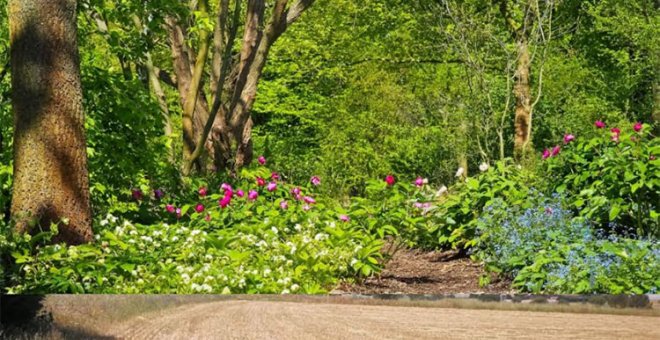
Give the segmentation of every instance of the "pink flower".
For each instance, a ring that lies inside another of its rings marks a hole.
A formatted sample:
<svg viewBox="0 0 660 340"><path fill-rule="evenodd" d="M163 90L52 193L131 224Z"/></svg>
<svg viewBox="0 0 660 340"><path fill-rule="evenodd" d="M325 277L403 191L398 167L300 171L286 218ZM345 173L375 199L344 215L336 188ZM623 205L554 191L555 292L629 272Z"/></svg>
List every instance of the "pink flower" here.
<svg viewBox="0 0 660 340"><path fill-rule="evenodd" d="M303 201L308 204L314 204L316 203L315 199L309 196L305 196L304 198L303 196Z"/></svg>
<svg viewBox="0 0 660 340"><path fill-rule="evenodd" d="M568 144L575 139L575 136L571 134L566 134L564 137L564 144Z"/></svg>
<svg viewBox="0 0 660 340"><path fill-rule="evenodd" d="M225 196L221 199L220 199L218 203L220 207L224 209L225 208L231 203L231 196Z"/></svg>
<svg viewBox="0 0 660 340"><path fill-rule="evenodd" d="M421 209L423 208L423 204L419 202L415 202L414 205L415 208Z"/></svg>
<svg viewBox="0 0 660 340"><path fill-rule="evenodd" d="M415 181L414 180L414 184L418 187L422 187L424 184L424 179L421 177L417 177Z"/></svg>
<svg viewBox="0 0 660 340"><path fill-rule="evenodd" d="M176 209L172 204L167 204L166 207L166 211L169 213L173 213L177 210Z"/></svg>
<svg viewBox="0 0 660 340"><path fill-rule="evenodd" d="M254 190L250 190L248 194L248 199L252 201L255 201L258 197L258 192Z"/></svg>
<svg viewBox="0 0 660 340"><path fill-rule="evenodd" d="M243 190L240 189L236 191L236 196L240 197L240 198L244 197L245 194Z"/></svg>
<svg viewBox="0 0 660 340"><path fill-rule="evenodd" d="M339 219L344 222L348 222L350 221L350 217L346 215L343 214L339 216Z"/></svg>
<svg viewBox="0 0 660 340"><path fill-rule="evenodd" d="M209 222L211 221L211 217L210 214L206 214L205 219L205 221Z"/></svg>
<svg viewBox="0 0 660 340"><path fill-rule="evenodd" d="M602 121L599 120L595 121L594 125L598 128L600 129L605 128L606 124Z"/></svg>
<svg viewBox="0 0 660 340"><path fill-rule="evenodd" d="M234 193L232 189L227 189L224 193L224 197L230 197L230 198L232 197Z"/></svg>
<svg viewBox="0 0 660 340"><path fill-rule="evenodd" d="M175 212L176 214L177 219L180 218L181 218L182 214L182 210L180 208L176 208Z"/></svg>
<svg viewBox="0 0 660 340"><path fill-rule="evenodd" d="M391 186L395 184L395 179L393 175L387 175L385 179L385 183L386 182L388 186Z"/></svg>
<svg viewBox="0 0 660 340"><path fill-rule="evenodd" d="M275 182L270 182L267 186L267 190L270 192L272 192L276 190L277 188L277 183Z"/></svg>
<svg viewBox="0 0 660 340"><path fill-rule="evenodd" d="M640 132L642 130L643 126L641 122L637 122L634 126L633 128L635 132Z"/></svg>
<svg viewBox="0 0 660 340"><path fill-rule="evenodd" d="M258 186L264 186L266 183L264 179L260 177L257 177L256 180Z"/></svg>
<svg viewBox="0 0 660 340"><path fill-rule="evenodd" d="M220 188L222 189L220 190L227 191L227 190L231 191L233 190L230 184L226 183L223 183Z"/></svg>
<svg viewBox="0 0 660 340"><path fill-rule="evenodd" d="M271 175L271 179L274 180L280 180L280 175L276 172L272 172Z"/></svg>
<svg viewBox="0 0 660 340"><path fill-rule="evenodd" d="M299 187L295 187L293 188L292 188L290 192L291 192L292 195L300 195L301 193L301 189Z"/></svg>
<svg viewBox="0 0 660 340"><path fill-rule="evenodd" d="M317 186L321 184L321 181L319 177L317 176L312 176L310 180L311 184L314 184L312 185Z"/></svg>
<svg viewBox="0 0 660 340"><path fill-rule="evenodd" d="M650 159L651 161L656 159L657 158L653 155L650 155L649 157L649 161Z"/></svg>
<svg viewBox="0 0 660 340"><path fill-rule="evenodd" d="M555 156L559 154L561 149L560 150L560 146L556 145L558 146L555 146L552 150L551 156Z"/></svg>
<svg viewBox="0 0 660 340"><path fill-rule="evenodd" d="M266 164L266 160L264 156L262 155L258 157L258 162L260 165L264 165Z"/></svg>
<svg viewBox="0 0 660 340"><path fill-rule="evenodd" d="M198 192L199 196L203 197L207 196L207 189L206 187L203 187L199 188Z"/></svg>
<svg viewBox="0 0 660 340"><path fill-rule="evenodd" d="M611 139L612 141L619 142L620 133L620 129L615 127L611 129L612 134Z"/></svg>
<svg viewBox="0 0 660 340"><path fill-rule="evenodd" d="M546 148L546 150L545 148L542 155L542 159L545 160L551 156L551 155L550 151Z"/></svg>
<svg viewBox="0 0 660 340"><path fill-rule="evenodd" d="M547 207L545 210L545 213L549 215L551 215L553 213L553 209L551 207Z"/></svg>
<svg viewBox="0 0 660 340"><path fill-rule="evenodd" d="M305 206L304 204L302 208L303 210L304 211L309 211L311 208L311 206L307 204L305 204Z"/></svg>
<svg viewBox="0 0 660 340"><path fill-rule="evenodd" d="M143 196L143 194L141 190L139 189L133 189L132 192L132 198L137 201L138 201L142 200Z"/></svg>
<svg viewBox="0 0 660 340"><path fill-rule="evenodd" d="M198 213L200 213L204 211L204 209L205 209L203 204L200 203L195 206L195 211Z"/></svg>
<svg viewBox="0 0 660 340"><path fill-rule="evenodd" d="M289 206L288 207L288 202L285 200L284 200L280 202L280 208L284 210L287 210Z"/></svg>

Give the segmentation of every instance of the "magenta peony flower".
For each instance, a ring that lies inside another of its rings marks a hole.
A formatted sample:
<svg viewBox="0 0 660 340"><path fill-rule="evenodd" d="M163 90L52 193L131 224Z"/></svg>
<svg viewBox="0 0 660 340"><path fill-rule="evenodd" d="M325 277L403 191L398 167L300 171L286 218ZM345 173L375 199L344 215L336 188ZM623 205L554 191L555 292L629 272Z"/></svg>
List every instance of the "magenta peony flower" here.
<svg viewBox="0 0 660 340"><path fill-rule="evenodd" d="M295 196L296 195L300 195L301 193L301 189L299 187L295 187L293 188L292 188L290 192L291 192L291 194Z"/></svg>
<svg viewBox="0 0 660 340"><path fill-rule="evenodd" d="M224 193L224 197L230 197L230 198L232 197L234 193L232 189L227 189Z"/></svg>
<svg viewBox="0 0 660 340"><path fill-rule="evenodd" d="M231 203L231 196L225 196L221 199L220 199L218 203L220 207L224 209L225 208Z"/></svg>
<svg viewBox="0 0 660 340"><path fill-rule="evenodd" d="M388 175L385 177L385 181L389 187L395 184L395 179L393 175Z"/></svg>
<svg viewBox="0 0 660 340"><path fill-rule="evenodd" d="M321 184L321 181L319 177L317 176L312 176L310 180L311 184L315 186L317 186Z"/></svg>
<svg viewBox="0 0 660 340"><path fill-rule="evenodd" d="M308 204L314 204L316 203L315 199L309 196L305 196L304 198L303 196L303 201Z"/></svg>
<svg viewBox="0 0 660 340"><path fill-rule="evenodd" d="M344 222L348 222L350 221L350 217L346 215L343 214L339 216L339 219Z"/></svg>
<svg viewBox="0 0 660 340"><path fill-rule="evenodd" d="M274 180L279 180L281 179L280 175L276 172L272 172L271 175L271 179Z"/></svg>
<svg viewBox="0 0 660 340"><path fill-rule="evenodd" d="M414 184L418 187L422 187L423 186L425 181L424 180L422 177L417 177L415 181L414 180Z"/></svg>
<svg viewBox="0 0 660 340"><path fill-rule="evenodd" d="M598 128L600 129L605 128L606 124L602 121L599 120L595 121L594 125Z"/></svg>
<svg viewBox="0 0 660 340"><path fill-rule="evenodd" d="M236 196L240 197L240 198L244 197L245 194L243 190L240 189L236 191Z"/></svg>
<svg viewBox="0 0 660 340"><path fill-rule="evenodd" d="M198 213L200 213L204 211L204 209L205 209L203 204L199 203L195 206L195 211Z"/></svg>
<svg viewBox="0 0 660 340"><path fill-rule="evenodd" d="M267 185L266 189L270 192L272 192L276 190L277 188L277 183L275 182L271 182Z"/></svg>
<svg viewBox="0 0 660 340"><path fill-rule="evenodd" d="M641 122L637 122L634 126L633 128L635 132L640 132L642 130L643 126Z"/></svg>
<svg viewBox="0 0 660 340"><path fill-rule="evenodd" d="M568 144L575 139L575 136L571 134L566 134L564 137L564 144Z"/></svg>
<svg viewBox="0 0 660 340"><path fill-rule="evenodd" d="M250 190L248 194L248 199L252 201L255 201L258 197L258 192L254 190Z"/></svg>
<svg viewBox="0 0 660 340"><path fill-rule="evenodd" d="M264 179L260 177L257 177L256 180L258 186L264 186L266 183Z"/></svg>
<svg viewBox="0 0 660 340"><path fill-rule="evenodd" d="M546 150L545 148L542 155L542 159L545 160L551 156L551 155L550 151L546 148Z"/></svg>
<svg viewBox="0 0 660 340"><path fill-rule="evenodd" d="M206 187L203 187L199 188L198 192L199 196L203 197L207 196L208 192Z"/></svg>
<svg viewBox="0 0 660 340"><path fill-rule="evenodd" d="M138 201L142 200L143 196L143 194L141 190L139 189L133 189L132 192L132 198L137 201Z"/></svg>
<svg viewBox="0 0 660 340"><path fill-rule="evenodd" d="M262 155L258 157L258 163L261 165L265 165L266 163L266 158Z"/></svg>
<svg viewBox="0 0 660 340"><path fill-rule="evenodd" d="M154 196L156 200L160 200L164 197L164 193L163 190L159 189L155 189L154 192Z"/></svg>
<svg viewBox="0 0 660 340"><path fill-rule="evenodd" d="M166 207L166 211L169 213L173 213L177 210L176 209L172 204L167 204Z"/></svg>
<svg viewBox="0 0 660 340"><path fill-rule="evenodd" d="M561 149L559 145L555 146L552 150L551 155L554 156L558 155L559 154Z"/></svg>
<svg viewBox="0 0 660 340"><path fill-rule="evenodd" d="M230 190L228 191L233 191L233 190L230 184L226 183L223 183L220 188L221 188L221 190L225 191Z"/></svg>
<svg viewBox="0 0 660 340"><path fill-rule="evenodd" d="M289 206L288 207L288 202L285 200L284 200L280 202L280 208L284 210L287 210Z"/></svg>

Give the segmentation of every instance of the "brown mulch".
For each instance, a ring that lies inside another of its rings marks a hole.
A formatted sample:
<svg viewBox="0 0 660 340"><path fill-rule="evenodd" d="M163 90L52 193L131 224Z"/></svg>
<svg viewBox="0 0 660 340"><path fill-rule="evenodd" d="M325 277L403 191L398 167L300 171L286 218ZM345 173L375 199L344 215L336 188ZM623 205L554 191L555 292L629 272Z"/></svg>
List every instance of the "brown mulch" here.
<svg viewBox="0 0 660 340"><path fill-rule="evenodd" d="M491 283L484 287L479 287L479 280L485 273L483 265L475 262L455 251L423 251L412 249L402 249L395 254L379 276L367 279L361 283L344 283L339 286L337 291L362 294L393 294L397 293L412 294L438 294L461 293L511 293L510 282L491 275Z"/></svg>

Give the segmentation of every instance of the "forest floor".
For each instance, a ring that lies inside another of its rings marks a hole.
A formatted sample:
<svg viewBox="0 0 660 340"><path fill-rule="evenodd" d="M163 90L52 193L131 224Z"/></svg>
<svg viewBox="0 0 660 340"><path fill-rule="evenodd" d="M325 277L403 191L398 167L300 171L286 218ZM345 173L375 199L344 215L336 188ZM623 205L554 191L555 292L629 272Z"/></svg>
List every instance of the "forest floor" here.
<svg viewBox="0 0 660 340"><path fill-rule="evenodd" d="M454 251L424 251L412 249L404 249L395 253L380 275L355 284L347 283L341 284L335 292L355 293L360 294L394 294L398 293L411 294L437 294L460 293L512 293L509 281L499 280L491 275L491 284L484 287L479 286L480 277L486 275L483 265L476 263Z"/></svg>

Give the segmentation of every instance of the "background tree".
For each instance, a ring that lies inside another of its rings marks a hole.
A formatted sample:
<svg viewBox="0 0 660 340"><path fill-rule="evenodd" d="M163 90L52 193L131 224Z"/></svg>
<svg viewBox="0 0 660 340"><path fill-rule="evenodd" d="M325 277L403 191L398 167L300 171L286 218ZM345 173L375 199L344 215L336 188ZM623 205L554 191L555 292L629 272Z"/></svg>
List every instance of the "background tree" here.
<svg viewBox="0 0 660 340"><path fill-rule="evenodd" d="M61 223L58 238L70 244L84 243L92 239L91 219L84 124L76 22L76 0L53 1L45 0L13 0L9 2L12 85L14 116L14 174L12 212L18 231L33 231L37 225L46 228L52 223Z"/></svg>

